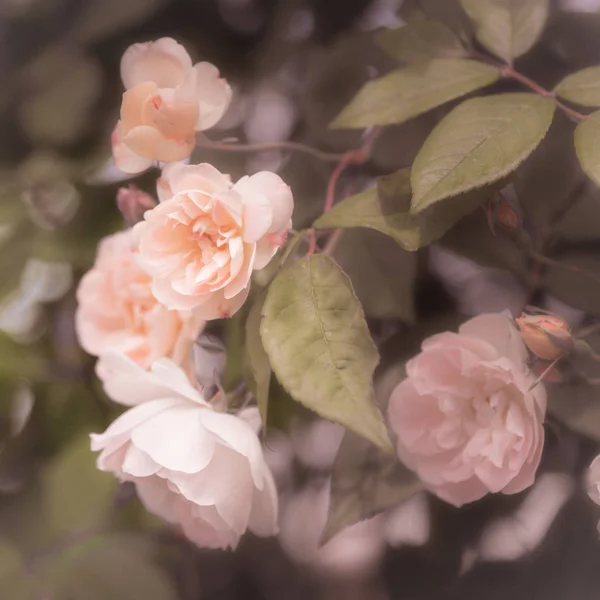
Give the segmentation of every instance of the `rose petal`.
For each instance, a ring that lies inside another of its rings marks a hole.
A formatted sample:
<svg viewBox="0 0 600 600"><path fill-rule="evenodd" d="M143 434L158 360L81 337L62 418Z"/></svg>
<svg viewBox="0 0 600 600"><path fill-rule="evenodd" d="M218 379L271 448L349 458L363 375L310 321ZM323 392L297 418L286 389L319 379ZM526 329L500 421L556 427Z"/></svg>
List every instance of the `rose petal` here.
<svg viewBox="0 0 600 600"><path fill-rule="evenodd" d="M190 155L195 146L195 139L191 137L184 139L167 139L156 129L150 126L143 125L135 127L128 132L123 139L123 143L133 152L143 157L154 160L168 162L182 160Z"/></svg>
<svg viewBox="0 0 600 600"><path fill-rule="evenodd" d="M180 405L162 413L160 419L149 419L135 428L131 434L132 443L137 447L145 452L157 463L165 468L183 473L197 473L206 467L211 461L215 448L215 442L213 436L207 433L202 424L202 411L211 409Z"/></svg>
<svg viewBox="0 0 600 600"><path fill-rule="evenodd" d="M124 86L129 89L141 83L149 81L156 83L159 88L174 88L182 82L187 71L192 68L192 61L184 47L171 38L165 37L152 42L134 44L126 50L121 60L121 76Z"/></svg>
<svg viewBox="0 0 600 600"><path fill-rule="evenodd" d="M219 70L212 64L205 62L200 62L193 66L196 76L196 96L199 108L199 113L196 125L196 130L201 131L211 128L221 119L229 106L232 96L232 92L231 88L225 79L220 78Z"/></svg>
<svg viewBox="0 0 600 600"><path fill-rule="evenodd" d="M195 165L174 164L167 172L163 171L163 177L167 177L168 182L172 195L191 190L199 190L209 194L213 194L231 189L231 180L229 176L221 173L218 169L207 163L203 163Z"/></svg>
<svg viewBox="0 0 600 600"><path fill-rule="evenodd" d="M115 166L121 171L125 173L138 173L147 169L152 166L153 160L139 156L124 144L122 140L121 127L120 121L114 131L112 137L112 150Z"/></svg>

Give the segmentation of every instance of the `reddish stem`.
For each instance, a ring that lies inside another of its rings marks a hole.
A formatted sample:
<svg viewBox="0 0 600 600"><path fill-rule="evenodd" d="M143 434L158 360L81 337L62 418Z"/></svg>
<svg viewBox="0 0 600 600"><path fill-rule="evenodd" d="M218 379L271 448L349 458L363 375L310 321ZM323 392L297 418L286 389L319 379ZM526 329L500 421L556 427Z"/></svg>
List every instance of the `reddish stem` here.
<svg viewBox="0 0 600 600"><path fill-rule="evenodd" d="M363 144L360 148L346 152L339 163L333 171L328 182L325 202L323 212L324 214L330 211L334 204L335 200L336 185L344 170L350 165L358 165L363 164L369 160L373 144L383 129L379 127L374 127L365 135ZM310 238L310 243L307 255L309 258L316 250L316 234L314 228L308 230ZM328 255L332 251L339 238L334 231L331 239L327 244L325 249Z"/></svg>
<svg viewBox="0 0 600 600"><path fill-rule="evenodd" d="M307 252L307 257L309 257L313 255L316 250L316 234L314 228L312 228L308 230L309 238L309 248Z"/></svg>
<svg viewBox="0 0 600 600"><path fill-rule="evenodd" d="M272 142L252 144L232 143L212 141L204 136L199 136L198 147L211 150L234 152L255 152L275 150L285 150L301 152L311 155L320 160L331 162L338 162L344 155L340 153L332 153L320 150L299 142L287 141Z"/></svg>
<svg viewBox="0 0 600 600"><path fill-rule="evenodd" d="M330 256L333 252L337 244L343 233L344 229L336 229L331 235L328 241L323 250L323 254Z"/></svg>
<svg viewBox="0 0 600 600"><path fill-rule="evenodd" d="M538 94L544 97L549 97L554 99L558 107L571 117L577 120L582 120L588 117L587 116L572 109L556 99L554 92L547 90L526 76L516 71L512 67L505 65L500 68L502 76L514 79Z"/></svg>
<svg viewBox="0 0 600 600"><path fill-rule="evenodd" d="M554 260L546 256L534 252L530 252L530 257L539 264L556 267L573 272L594 280L600 283L600 276L594 273L581 268L576 265Z"/></svg>

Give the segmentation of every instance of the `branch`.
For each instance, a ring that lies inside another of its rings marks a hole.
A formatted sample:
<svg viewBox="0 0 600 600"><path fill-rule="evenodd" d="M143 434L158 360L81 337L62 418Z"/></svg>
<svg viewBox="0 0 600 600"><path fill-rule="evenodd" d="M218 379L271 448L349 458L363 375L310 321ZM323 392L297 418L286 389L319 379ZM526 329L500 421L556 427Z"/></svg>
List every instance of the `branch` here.
<svg viewBox="0 0 600 600"><path fill-rule="evenodd" d="M259 143L255 144L229 143L212 141L202 135L198 140L197 147L205 149L230 152L237 152L246 153L276 150L286 150L306 153L320 160L328 162L337 162L343 159L345 155L344 153L331 153L317 149L299 142L287 141Z"/></svg>
<svg viewBox="0 0 600 600"><path fill-rule="evenodd" d="M586 118L588 116L572 109L556 99L554 92L547 90L526 76L516 71L510 65L501 65L500 70L503 77L510 78L521 83L539 95L552 98L560 109L568 115L579 121Z"/></svg>

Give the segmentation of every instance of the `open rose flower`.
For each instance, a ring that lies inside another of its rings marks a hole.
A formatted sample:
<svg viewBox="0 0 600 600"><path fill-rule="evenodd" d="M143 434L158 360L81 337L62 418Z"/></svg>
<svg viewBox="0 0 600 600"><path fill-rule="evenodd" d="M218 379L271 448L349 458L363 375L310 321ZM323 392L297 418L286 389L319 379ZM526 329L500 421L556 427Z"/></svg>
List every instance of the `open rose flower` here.
<svg viewBox="0 0 600 600"><path fill-rule="evenodd" d="M152 277L153 293L160 302L174 310L196 309L206 320L231 316L241 307L249 292L251 272L266 266L283 242L291 225L293 202L291 190L275 173L263 172L242 178L234 186L227 176L208 164L193 165L173 164L164 171L158 186L162 202L155 208L145 213L145 220L135 225L134 232L139 242L139 263Z"/></svg>
<svg viewBox="0 0 600 600"><path fill-rule="evenodd" d="M153 361L168 356L189 372L192 367L191 347L205 325L204 321L192 311L170 311L156 300L151 291L151 278L137 265L132 244L132 230L127 230L108 236L100 242L94 266L82 278L77 291L76 329L80 343L88 353L97 356L110 352L122 352L144 368L148 368ZM99 363L99 375L102 376L102 369Z"/></svg>
<svg viewBox="0 0 600 600"><path fill-rule="evenodd" d="M277 534L278 499L272 475L264 459L260 443L253 427L240 417L215 411L190 384L183 372L167 359L154 363L150 371L145 371L123 356L105 356L106 377L104 383L107 394L114 400L132 408L115 420L103 434L92 434L92 450L101 451L97 464L101 470L115 473L121 480L134 482L141 500L148 510L180 528L187 537L199 546L215 548L236 547L246 529L262 537Z"/></svg>
<svg viewBox="0 0 600 600"><path fill-rule="evenodd" d="M190 56L183 47L171 38L162 38L153 42L134 44L127 49L121 60L121 77L126 90L123 96L120 119L112 135L113 154L116 166L123 172L135 173L145 170L155 161L169 162L188 158L195 146L195 133L209 128L218 122L228 107L232 96L231 88L225 80L219 77L219 70L211 63L201 62L193 65Z"/></svg>
<svg viewBox="0 0 600 600"><path fill-rule="evenodd" d="M536 379L526 368L527 350L508 313L479 315L463 324L457 333L448 332L433 336L424 341L421 353L407 363L407 378L396 387L390 398L389 416L392 427L397 435L397 451L401 460L416 472L425 485L442 499L457 506L479 499L490 492L510 494L520 492L532 484L540 460L544 438L543 423L546 407L546 393L541 383L531 388Z"/></svg>

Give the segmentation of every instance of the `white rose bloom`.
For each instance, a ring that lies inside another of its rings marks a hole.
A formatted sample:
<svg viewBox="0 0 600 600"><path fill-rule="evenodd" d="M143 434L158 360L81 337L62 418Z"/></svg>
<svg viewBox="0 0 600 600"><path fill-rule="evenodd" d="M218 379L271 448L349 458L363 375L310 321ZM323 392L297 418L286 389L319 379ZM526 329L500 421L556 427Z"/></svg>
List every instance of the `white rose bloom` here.
<svg viewBox="0 0 600 600"><path fill-rule="evenodd" d="M109 355L103 357L105 391L114 401L132 407L113 422L103 434L91 434L93 450L101 451L97 464L99 469L115 473L121 480L134 482L141 500L147 509L173 524L180 526L186 536L199 546L215 548L236 547L247 528L260 537L277 534L278 499L272 475L265 461L259 440L247 419L215 411L192 386L183 372L167 358L153 363L150 371L145 371L125 356Z"/></svg>

